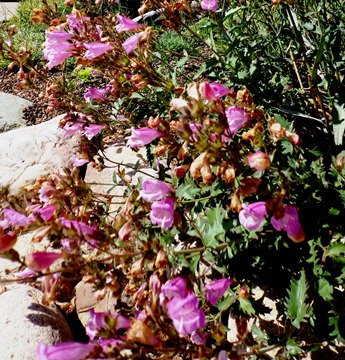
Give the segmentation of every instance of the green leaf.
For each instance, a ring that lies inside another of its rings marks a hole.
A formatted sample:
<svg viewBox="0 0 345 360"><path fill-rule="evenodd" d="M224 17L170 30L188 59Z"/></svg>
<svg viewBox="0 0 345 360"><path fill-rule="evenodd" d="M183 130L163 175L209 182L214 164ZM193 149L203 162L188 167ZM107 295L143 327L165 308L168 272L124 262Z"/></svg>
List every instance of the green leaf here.
<svg viewBox="0 0 345 360"><path fill-rule="evenodd" d="M254 315L255 313L255 311L249 299L239 298L239 302L241 310L249 315Z"/></svg>
<svg viewBox="0 0 345 360"><path fill-rule="evenodd" d="M333 295L332 297L333 291L333 286L324 278L320 278L318 281L318 290L319 294L325 301L329 301L333 300Z"/></svg>
<svg viewBox="0 0 345 360"><path fill-rule="evenodd" d="M304 319L309 316L308 313L308 307L306 303L307 295L307 288L308 286L306 281L305 272L301 270L301 276L299 280L291 280L290 290L288 290L288 296L285 303L286 310L287 316L291 319L293 327L299 328L301 323L306 320Z"/></svg>
<svg viewBox="0 0 345 360"><path fill-rule="evenodd" d="M204 237L205 247L214 247L218 245L220 240L224 241L225 231L224 227L223 227L222 223L224 216L225 210L221 208L218 204L215 208L207 209L206 213L208 228L206 232L205 230Z"/></svg>
<svg viewBox="0 0 345 360"><path fill-rule="evenodd" d="M345 252L345 244L341 243L333 243L333 244L329 246L328 250L325 256L333 258L335 261L344 262L345 260L345 256L344 258Z"/></svg>

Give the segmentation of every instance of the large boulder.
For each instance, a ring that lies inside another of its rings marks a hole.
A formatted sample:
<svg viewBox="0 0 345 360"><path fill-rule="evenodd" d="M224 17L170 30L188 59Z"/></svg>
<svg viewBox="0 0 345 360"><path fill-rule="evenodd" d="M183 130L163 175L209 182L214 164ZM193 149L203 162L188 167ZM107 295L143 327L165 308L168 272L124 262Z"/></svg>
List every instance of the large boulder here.
<svg viewBox="0 0 345 360"><path fill-rule="evenodd" d="M29 101L21 98L17 96L0 92L0 133L6 132L15 128L21 127L25 126L25 122L23 119L23 110L33 104Z"/></svg>
<svg viewBox="0 0 345 360"><path fill-rule="evenodd" d="M34 126L16 129L0 134L0 188L5 187L9 187L10 192L14 194L18 194L23 186L33 183L38 177L45 176L61 168L71 166L70 157L77 152L80 142L80 135L76 134L70 138L64 138L64 131L58 127L63 114L49 121Z"/></svg>
<svg viewBox="0 0 345 360"><path fill-rule="evenodd" d="M36 360L35 354L37 345L41 342L51 345L66 341L73 341L73 336L63 316L55 306L48 307L41 304L42 292L30 286L21 284L11 288L0 295L0 327L1 331L0 342L0 359L25 360Z"/></svg>

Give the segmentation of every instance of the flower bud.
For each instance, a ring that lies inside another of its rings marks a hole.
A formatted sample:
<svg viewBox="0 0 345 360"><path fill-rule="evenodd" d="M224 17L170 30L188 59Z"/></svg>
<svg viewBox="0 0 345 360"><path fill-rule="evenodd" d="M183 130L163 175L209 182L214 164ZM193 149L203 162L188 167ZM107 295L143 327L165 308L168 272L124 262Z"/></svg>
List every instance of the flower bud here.
<svg viewBox="0 0 345 360"><path fill-rule="evenodd" d="M265 170L270 167L270 161L269 156L265 153L261 151L257 151L257 152L251 154L247 156L247 160L250 167L255 169L259 171L261 171Z"/></svg>
<svg viewBox="0 0 345 360"><path fill-rule="evenodd" d="M249 296L249 294L247 288L244 286L242 286L239 290L239 297L243 299L247 299Z"/></svg>
<svg viewBox="0 0 345 360"><path fill-rule="evenodd" d="M15 231L10 231L5 234L1 234L3 233L1 227L0 230L0 253L3 253L11 249L15 244L17 240L17 235Z"/></svg>
<svg viewBox="0 0 345 360"><path fill-rule="evenodd" d="M118 233L120 240L124 241L128 240L131 234L131 228L132 220L130 219L121 227Z"/></svg>

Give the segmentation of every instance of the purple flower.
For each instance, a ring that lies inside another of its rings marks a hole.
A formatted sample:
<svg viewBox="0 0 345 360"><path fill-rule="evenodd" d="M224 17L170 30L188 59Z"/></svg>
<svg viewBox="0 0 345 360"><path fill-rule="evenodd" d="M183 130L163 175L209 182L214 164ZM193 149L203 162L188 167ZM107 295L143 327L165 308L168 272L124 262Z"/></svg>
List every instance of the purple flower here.
<svg viewBox="0 0 345 360"><path fill-rule="evenodd" d="M122 16L118 14L117 17L119 24L115 26L115 30L118 32L128 31L132 30L136 30L140 28L141 26L141 25L129 18L125 17Z"/></svg>
<svg viewBox="0 0 345 360"><path fill-rule="evenodd" d="M137 45L141 36L145 33L144 32L140 32L129 37L122 45L122 46L124 50L127 54L131 54L133 52Z"/></svg>
<svg viewBox="0 0 345 360"><path fill-rule="evenodd" d="M64 132L64 137L70 137L72 136L77 132L83 131L82 130L84 126L84 123L80 122L73 123L71 122L67 122L64 126L63 128Z"/></svg>
<svg viewBox="0 0 345 360"><path fill-rule="evenodd" d="M101 130L102 130L106 127L102 125L92 124L90 124L84 128L83 134L87 137L88 140L90 140L95 136L99 134Z"/></svg>
<svg viewBox="0 0 345 360"><path fill-rule="evenodd" d="M85 16L75 16L75 14L70 14L66 16L68 25L71 30L75 30L79 32L83 29L84 24L90 20L90 18Z"/></svg>
<svg viewBox="0 0 345 360"><path fill-rule="evenodd" d="M89 159L81 158L77 157L79 156L73 155L70 159L72 163L73 166L76 167L80 167L85 164L88 163L89 163Z"/></svg>
<svg viewBox="0 0 345 360"><path fill-rule="evenodd" d="M190 336L191 341L195 344L199 346L203 346L206 342L206 337L204 333L197 331L193 331Z"/></svg>
<svg viewBox="0 0 345 360"><path fill-rule="evenodd" d="M86 334L89 336L90 340L96 340L99 336L98 334L101 329L107 328L106 317L112 317L115 321L115 326L112 330L116 331L120 329L129 329L131 326L131 321L127 318L119 314L112 314L104 312L95 312L93 308L90 311L90 319L86 327Z"/></svg>
<svg viewBox="0 0 345 360"><path fill-rule="evenodd" d="M91 344L93 343L86 344L74 342L66 342L55 345L48 346L42 342L36 347L36 360L50 360L73 359L84 359L95 350L99 346L96 344Z"/></svg>
<svg viewBox="0 0 345 360"><path fill-rule="evenodd" d="M61 63L72 55L71 51L74 49L74 45L70 41L73 37L73 35L63 31L46 31L45 33L46 35L45 48L43 52L45 59L49 60L47 65L49 69L60 64Z"/></svg>
<svg viewBox="0 0 345 360"><path fill-rule="evenodd" d="M305 238L303 227L300 224L297 210L294 206L288 205L284 205L284 214L281 218L277 218L273 216L271 219L271 223L274 228L278 231L282 230L286 232L288 237L295 242L302 242Z"/></svg>
<svg viewBox="0 0 345 360"><path fill-rule="evenodd" d="M233 135L235 135L239 129L243 127L244 124L248 121L249 115L241 108L235 106L231 106L225 113L227 118L228 123L230 132Z"/></svg>
<svg viewBox="0 0 345 360"><path fill-rule="evenodd" d="M201 4L201 8L204 10L216 11L218 7L218 0L202 0Z"/></svg>
<svg viewBox="0 0 345 360"><path fill-rule="evenodd" d="M26 226L30 224L32 222L31 221L26 215L21 213L17 211L12 209L7 208L3 210L3 213L4 217L10 225L15 226Z"/></svg>
<svg viewBox="0 0 345 360"><path fill-rule="evenodd" d="M225 292L233 282L233 281L229 279L224 278L215 281L210 284L205 284L206 296L206 300L213 306L217 303L219 299L223 296Z"/></svg>
<svg viewBox="0 0 345 360"><path fill-rule="evenodd" d="M153 225L159 225L162 229L166 230L170 228L173 224L174 220L174 202L172 198L168 198L155 202L151 205L150 218Z"/></svg>
<svg viewBox="0 0 345 360"><path fill-rule="evenodd" d="M217 360L228 360L229 358L228 359L228 355L227 351L223 350L221 350L218 354Z"/></svg>
<svg viewBox="0 0 345 360"><path fill-rule="evenodd" d="M157 138L161 137L165 135L165 133L161 131L149 128L143 128L137 129L133 127L131 129L132 133L130 137L128 138L127 145L131 147L138 147L146 145L150 143Z"/></svg>
<svg viewBox="0 0 345 360"><path fill-rule="evenodd" d="M28 268L34 271L38 272L48 268L57 260L61 258L62 258L62 253L52 252L33 252L35 253L28 254L26 257L26 264Z"/></svg>
<svg viewBox="0 0 345 360"><path fill-rule="evenodd" d="M178 333L185 336L201 328L205 327L206 322L204 313L198 306L198 300L196 296L192 293L183 298L175 297L167 303L168 316L172 319L175 328Z"/></svg>
<svg viewBox="0 0 345 360"><path fill-rule="evenodd" d="M212 101L217 100L223 96L227 95L228 94L232 92L227 88L217 83L213 83L203 82L200 86L200 91L203 97L207 100Z"/></svg>
<svg viewBox="0 0 345 360"><path fill-rule="evenodd" d="M112 50L113 48L111 45L99 42L95 42L91 43L85 43L83 44L84 46L87 50L84 55L88 60L91 60L103 54L108 51Z"/></svg>
<svg viewBox="0 0 345 360"><path fill-rule="evenodd" d="M48 221L52 218L56 210L56 206L52 205L46 205L46 206L34 209L33 213L35 214L33 215L39 215L43 220L47 222Z"/></svg>
<svg viewBox="0 0 345 360"><path fill-rule="evenodd" d="M88 87L88 90L84 95L85 100L89 102L92 100L90 99L97 100L103 100L105 99L105 95L109 92L105 89L104 89Z"/></svg>
<svg viewBox="0 0 345 360"><path fill-rule="evenodd" d="M155 179L154 179L147 178L142 181L142 190L140 191L140 195L145 201L149 201L162 200L165 196L165 195L169 194L173 192L172 190L165 182Z"/></svg>
<svg viewBox="0 0 345 360"><path fill-rule="evenodd" d="M183 298L187 297L187 295L191 293L189 289L187 288L187 284L185 278L181 277L177 277L173 279L166 282L161 288L160 301L161 305L163 305L165 299L166 299L170 300L176 297L179 298Z"/></svg>
<svg viewBox="0 0 345 360"><path fill-rule="evenodd" d="M260 201L262 202L256 202L248 205L244 204L242 205L242 209L239 214L239 220L242 226L244 226L248 231L256 230L258 229L265 218L267 214L266 207L266 202Z"/></svg>

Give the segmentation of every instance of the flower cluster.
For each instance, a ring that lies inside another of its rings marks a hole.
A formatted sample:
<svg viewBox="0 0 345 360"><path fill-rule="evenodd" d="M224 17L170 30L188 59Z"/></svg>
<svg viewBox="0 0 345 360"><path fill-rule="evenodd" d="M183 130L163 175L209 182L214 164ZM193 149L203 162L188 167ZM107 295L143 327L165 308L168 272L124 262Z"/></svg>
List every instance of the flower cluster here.
<svg viewBox="0 0 345 360"><path fill-rule="evenodd" d="M167 184L160 180L154 179L145 178L142 183L142 189L140 193L141 198L149 202L153 202L151 206L150 217L152 224L160 226L162 229L166 230L172 227L174 220L174 201L171 195L173 195L173 191ZM170 195L167 198L166 195Z"/></svg>
<svg viewBox="0 0 345 360"><path fill-rule="evenodd" d="M199 307L199 301L195 295L187 288L187 283L185 279L181 277L177 277L167 282L161 287L160 300L162 306L166 308L169 316L173 323L175 328L178 333L185 336L190 335L205 327L206 323L204 312Z"/></svg>

